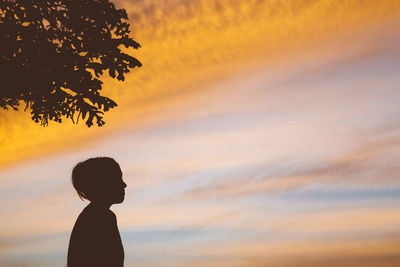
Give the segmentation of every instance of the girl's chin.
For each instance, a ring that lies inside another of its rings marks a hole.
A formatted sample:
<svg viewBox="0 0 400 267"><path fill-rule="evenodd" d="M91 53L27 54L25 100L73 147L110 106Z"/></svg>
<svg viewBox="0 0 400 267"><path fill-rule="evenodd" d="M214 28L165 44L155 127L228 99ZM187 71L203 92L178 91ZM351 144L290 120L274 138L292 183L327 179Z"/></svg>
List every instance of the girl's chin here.
<svg viewBox="0 0 400 267"><path fill-rule="evenodd" d="M116 199L115 204L122 203L123 202L125 197L123 196L120 198Z"/></svg>

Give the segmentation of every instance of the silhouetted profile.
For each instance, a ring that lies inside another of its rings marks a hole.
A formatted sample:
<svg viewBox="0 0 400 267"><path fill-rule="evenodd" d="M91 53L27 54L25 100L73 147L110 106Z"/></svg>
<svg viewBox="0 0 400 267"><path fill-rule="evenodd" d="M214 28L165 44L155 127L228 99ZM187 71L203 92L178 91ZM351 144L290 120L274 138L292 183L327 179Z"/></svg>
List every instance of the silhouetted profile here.
<svg viewBox="0 0 400 267"><path fill-rule="evenodd" d="M124 252L118 228L115 214L109 209L111 205L115 204L122 203L124 199L126 185L122 178L122 172L118 164L114 159L106 157L96 157L79 163L73 168L72 175L72 183L80 198L89 200L90 204L82 211L77 220L72 231L68 251L68 267L106 267L118 267L123 266L124 258Z"/></svg>
<svg viewBox="0 0 400 267"><path fill-rule="evenodd" d="M64 117L76 122L81 118L86 121L87 127L93 125L95 119L98 126L104 125L103 113L118 105L112 99L101 95L102 85L101 77L105 71L113 78L124 81L126 74L133 68L142 66L140 62L131 55L131 51L122 47L138 49L140 45L131 38L128 17L125 10L116 8L114 4L107 0L1 0L0 5L0 71L1 75L0 108L17 110L22 102L26 104L25 108L31 111L32 120L46 126L50 120L60 122Z"/></svg>

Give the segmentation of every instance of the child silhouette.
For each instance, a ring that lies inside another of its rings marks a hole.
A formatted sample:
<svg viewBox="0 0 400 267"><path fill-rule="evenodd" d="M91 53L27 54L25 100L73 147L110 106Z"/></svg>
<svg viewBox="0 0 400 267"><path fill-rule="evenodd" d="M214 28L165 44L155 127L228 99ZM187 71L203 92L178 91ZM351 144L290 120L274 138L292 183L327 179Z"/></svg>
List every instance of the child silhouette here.
<svg viewBox="0 0 400 267"><path fill-rule="evenodd" d="M123 266L124 258L124 252L118 228L115 214L109 209L111 205L115 204L122 203L124 199L126 185L122 179L122 172L119 165L114 159L106 157L96 157L79 163L72 169L72 183L80 198L89 200L90 204L85 207L77 219L71 234L69 245L67 267L79 267L83 266L88 267L94 266L99 267L103 266L112 267L116 267Z"/></svg>

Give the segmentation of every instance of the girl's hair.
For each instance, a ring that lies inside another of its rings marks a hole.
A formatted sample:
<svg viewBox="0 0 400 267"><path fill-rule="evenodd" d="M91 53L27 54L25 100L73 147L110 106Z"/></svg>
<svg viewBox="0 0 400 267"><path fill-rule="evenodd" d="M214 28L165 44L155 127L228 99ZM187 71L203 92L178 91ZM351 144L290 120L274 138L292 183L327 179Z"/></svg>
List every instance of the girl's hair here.
<svg viewBox="0 0 400 267"><path fill-rule="evenodd" d="M106 186L106 180L109 176L114 175L116 171L120 171L119 165L114 159L107 157L94 157L96 158L91 158L76 164L72 171L72 183L77 192L79 196L82 200L86 199L91 201L96 194L98 192Z"/></svg>

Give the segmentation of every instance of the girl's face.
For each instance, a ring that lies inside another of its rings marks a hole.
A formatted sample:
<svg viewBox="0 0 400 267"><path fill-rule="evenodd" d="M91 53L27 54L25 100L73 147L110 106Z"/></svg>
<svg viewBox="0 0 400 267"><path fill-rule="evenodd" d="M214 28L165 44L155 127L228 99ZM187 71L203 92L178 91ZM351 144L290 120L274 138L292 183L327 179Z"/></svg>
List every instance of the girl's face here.
<svg viewBox="0 0 400 267"><path fill-rule="evenodd" d="M124 201L125 193L125 188L128 186L124 182L122 178L122 172L117 162L114 162L107 166L103 166L95 171L98 172L91 175L98 177L92 187L90 200L94 202L100 203L111 204L109 205L121 203Z"/></svg>
<svg viewBox="0 0 400 267"><path fill-rule="evenodd" d="M115 169L109 180L107 191L110 198L111 203L114 204L122 203L124 201L125 193L125 189L127 186L125 182L123 181L122 176L122 172L119 166L118 165L118 169Z"/></svg>

